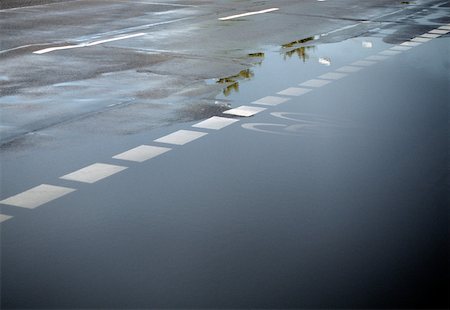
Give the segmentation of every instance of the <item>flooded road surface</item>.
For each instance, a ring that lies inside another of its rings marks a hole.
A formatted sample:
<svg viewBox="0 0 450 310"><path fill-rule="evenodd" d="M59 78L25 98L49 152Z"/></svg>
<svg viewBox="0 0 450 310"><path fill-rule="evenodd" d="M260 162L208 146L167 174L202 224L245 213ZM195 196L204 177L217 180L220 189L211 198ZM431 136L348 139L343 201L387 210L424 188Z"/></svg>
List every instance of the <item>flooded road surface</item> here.
<svg viewBox="0 0 450 310"><path fill-rule="evenodd" d="M143 113L130 128L120 122L120 113L142 113L137 103L90 120L82 119L39 131L28 139L10 142L2 151L1 246L2 308L367 308L448 308L448 137L450 20L420 11L405 24L386 20L354 37L345 29L333 33L317 32L311 36L293 36L284 42L261 44L245 52L246 68L202 80L205 87L216 92L212 98L191 96L196 104L167 112L168 99L160 98L161 114ZM87 82L68 82L55 87L86 90ZM125 134L115 135L102 125L108 124L130 129ZM148 128L146 121L162 124Z"/></svg>

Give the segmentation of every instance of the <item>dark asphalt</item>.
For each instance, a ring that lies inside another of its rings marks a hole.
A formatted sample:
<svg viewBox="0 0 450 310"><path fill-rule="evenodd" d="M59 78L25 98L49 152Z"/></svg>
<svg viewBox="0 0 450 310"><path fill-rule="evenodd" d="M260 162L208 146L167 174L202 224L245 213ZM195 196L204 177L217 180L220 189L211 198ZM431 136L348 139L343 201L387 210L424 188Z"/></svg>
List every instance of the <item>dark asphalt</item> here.
<svg viewBox="0 0 450 310"><path fill-rule="evenodd" d="M266 96L279 96L277 92L374 55L448 22L448 7L426 0L376 22L360 21L401 9L406 5L347 1L346 9L330 1L313 3L282 1L276 3L284 12L218 25L211 12L224 17L246 9L259 10L263 3L247 1L233 5L226 1L198 2L188 22L146 31L156 45L149 59L135 57L150 40L137 38L88 49L49 53L41 59L26 49L0 54L0 63L15 70L6 70L0 103L4 130L1 165L1 200L43 183L74 188L75 192L31 210L1 204L1 214L14 216L1 224L1 308L99 309L161 308L448 308L448 232L449 43L448 34L387 58L308 93L285 102L217 131L190 127L196 123L229 108L247 104ZM127 166L126 170L91 185L62 179L58 177L97 162ZM143 144L172 147L170 152L140 164L111 158L111 156ZM207 132L206 136L180 147L152 141L180 129ZM73 13L89 7L85 0L55 5L61 11L73 4ZM72 66L68 73L49 74L56 65ZM301 44L280 45L327 32L331 32ZM313 21L298 16L315 15L339 14L340 18L321 17ZM120 10L125 1L111 1L110 8ZM57 41L57 31L49 33L49 42ZM29 8L0 12L3 16ZM52 11L33 8L37 11L50 16ZM215 83L226 76L228 84ZM28 76L19 67L31 68ZM110 6L99 0L92 5ZM99 33L110 27L103 23Z"/></svg>

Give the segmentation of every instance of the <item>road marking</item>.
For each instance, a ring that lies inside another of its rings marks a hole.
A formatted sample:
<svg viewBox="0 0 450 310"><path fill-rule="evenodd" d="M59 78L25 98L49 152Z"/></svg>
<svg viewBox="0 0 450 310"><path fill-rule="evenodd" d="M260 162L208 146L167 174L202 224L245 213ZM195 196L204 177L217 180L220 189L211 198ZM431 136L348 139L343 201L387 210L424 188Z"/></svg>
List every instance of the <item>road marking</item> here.
<svg viewBox="0 0 450 310"><path fill-rule="evenodd" d="M171 144L179 145L183 145L202 137L206 135L207 135L207 133L195 131L185 130L180 130L155 140L153 141L157 142Z"/></svg>
<svg viewBox="0 0 450 310"><path fill-rule="evenodd" d="M446 30L450 30L450 26L442 26L438 27L438 29Z"/></svg>
<svg viewBox="0 0 450 310"><path fill-rule="evenodd" d="M0 214L0 223L1 223L12 218L14 217L12 216L2 214Z"/></svg>
<svg viewBox="0 0 450 310"><path fill-rule="evenodd" d="M298 96L303 95L311 91L313 89L305 88L295 87L291 87L276 93L280 95L293 96Z"/></svg>
<svg viewBox="0 0 450 310"><path fill-rule="evenodd" d="M265 97L264 97L252 102L254 104L266 105L271 106L275 106L290 100L290 98L286 98L274 96L267 96Z"/></svg>
<svg viewBox="0 0 450 310"><path fill-rule="evenodd" d="M115 174L128 168L127 167L107 164L101 163L96 163L78 170L63 176L59 178L62 179L92 184L98 181Z"/></svg>
<svg viewBox="0 0 450 310"><path fill-rule="evenodd" d="M235 15L219 18L219 20L223 21L237 18L254 15L267 13L279 10L279 8L269 8L271 9L267 9L259 11L249 12Z"/></svg>
<svg viewBox="0 0 450 310"><path fill-rule="evenodd" d="M404 46L409 46L413 47L423 44L420 42L414 42L410 41L406 41L402 43L399 45Z"/></svg>
<svg viewBox="0 0 450 310"><path fill-rule="evenodd" d="M13 206L31 209L41 206L41 205L61 197L76 190L71 188L57 186L45 184L40 185L18 194L3 200L0 203Z"/></svg>
<svg viewBox="0 0 450 310"><path fill-rule="evenodd" d="M351 73L357 72L363 69L364 68L352 66L344 66L342 67L337 69L336 71L340 72Z"/></svg>
<svg viewBox="0 0 450 310"><path fill-rule="evenodd" d="M316 88L324 86L330 83L331 83L331 81L325 80L316 79L313 79L309 80L298 85L306 87L312 87Z"/></svg>
<svg viewBox="0 0 450 310"><path fill-rule="evenodd" d="M251 106L241 106L236 108L228 110L223 112L225 114L240 116L245 117L249 117L266 110L266 108Z"/></svg>
<svg viewBox="0 0 450 310"><path fill-rule="evenodd" d="M450 32L450 30L443 30L439 29L435 29L430 31L427 33L434 34L438 34L442 35L446 34Z"/></svg>
<svg viewBox="0 0 450 310"><path fill-rule="evenodd" d="M418 42L423 43L427 42L431 40L431 38L416 37L410 40L413 42Z"/></svg>
<svg viewBox="0 0 450 310"><path fill-rule="evenodd" d="M396 45L398 46L391 47L390 50L403 51L405 51L411 49L413 48L410 46L406 46Z"/></svg>
<svg viewBox="0 0 450 310"><path fill-rule="evenodd" d="M382 55L392 56L397 55L403 53L400 51L389 50L391 49L387 50L385 50L378 53Z"/></svg>
<svg viewBox="0 0 450 310"><path fill-rule="evenodd" d="M382 61L387 59L391 57L388 56L376 55L371 55L373 56L369 56L365 58L366 60L373 61Z"/></svg>
<svg viewBox="0 0 450 310"><path fill-rule="evenodd" d="M322 79L337 80L345 77L349 75L348 74L342 73L333 72L329 72L329 73L324 74L318 77Z"/></svg>
<svg viewBox="0 0 450 310"><path fill-rule="evenodd" d="M350 65L357 66L370 66L375 64L377 62L372 61L362 60L354 62Z"/></svg>
<svg viewBox="0 0 450 310"><path fill-rule="evenodd" d="M135 37L137 37L145 35L145 33L139 33L135 34L124 36L101 40L88 43L83 43L75 45L71 45L56 47L49 48L43 49L36 51L32 52L35 54L42 54L60 50L79 48L88 47L110 42L127 39Z"/></svg>
<svg viewBox="0 0 450 310"><path fill-rule="evenodd" d="M236 119L214 116L210 118L198 123L193 125L192 127L199 128L217 130L221 129L239 121L239 120Z"/></svg>
<svg viewBox="0 0 450 310"><path fill-rule="evenodd" d="M129 150L120 154L113 156L112 158L130 161L139 162L143 162L152 158L156 157L165 153L171 150L170 148L161 147L145 145L142 145L135 148Z"/></svg>
<svg viewBox="0 0 450 310"><path fill-rule="evenodd" d="M440 34L425 33L425 34L420 35L420 37L429 38L437 38L441 36Z"/></svg>

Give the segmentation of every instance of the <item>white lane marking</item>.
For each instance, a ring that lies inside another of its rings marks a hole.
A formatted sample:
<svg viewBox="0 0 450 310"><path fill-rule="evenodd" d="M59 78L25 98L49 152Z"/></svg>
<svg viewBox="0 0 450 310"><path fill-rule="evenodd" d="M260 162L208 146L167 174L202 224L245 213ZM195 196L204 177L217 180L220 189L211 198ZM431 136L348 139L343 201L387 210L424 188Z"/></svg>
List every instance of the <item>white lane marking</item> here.
<svg viewBox="0 0 450 310"><path fill-rule="evenodd" d="M392 56L397 55L403 53L400 51L389 50L391 49L387 50L385 50L378 53L381 55Z"/></svg>
<svg viewBox="0 0 450 310"><path fill-rule="evenodd" d="M228 110L223 112L225 114L240 116L245 117L249 117L254 115L265 110L266 110L266 108L251 106L241 106L236 108Z"/></svg>
<svg viewBox="0 0 450 310"><path fill-rule="evenodd" d="M78 170L63 176L59 178L62 179L92 184L98 181L115 174L128 168L127 167L107 164L101 163L96 163Z"/></svg>
<svg viewBox="0 0 450 310"><path fill-rule="evenodd" d="M410 40L413 42L418 42L423 43L433 40L430 38L416 37Z"/></svg>
<svg viewBox="0 0 450 310"><path fill-rule="evenodd" d="M259 11L249 12L235 15L219 18L219 20L223 21L237 18L254 15L267 13L279 10L279 8L269 8L271 9L267 9Z"/></svg>
<svg viewBox="0 0 450 310"><path fill-rule="evenodd" d="M291 87L276 93L280 95L293 96L298 96L303 95L311 91L313 89L305 88L295 87Z"/></svg>
<svg viewBox="0 0 450 310"><path fill-rule="evenodd" d="M390 50L405 51L413 48L410 46L406 46L396 45L398 46L391 47Z"/></svg>
<svg viewBox="0 0 450 310"><path fill-rule="evenodd" d="M420 37L429 38L437 38L441 36L442 35L437 34L427 33L420 35Z"/></svg>
<svg viewBox="0 0 450 310"><path fill-rule="evenodd" d="M41 205L61 197L74 191L76 189L64 187L45 184L40 185L23 192L0 201L0 203L24 208L33 209Z"/></svg>
<svg viewBox="0 0 450 310"><path fill-rule="evenodd" d="M239 120L236 119L214 116L210 118L193 125L192 127L199 128L217 130L221 129L239 121Z"/></svg>
<svg viewBox="0 0 450 310"><path fill-rule="evenodd" d="M355 66L370 66L375 64L377 62L372 61L362 60L354 62L350 65Z"/></svg>
<svg viewBox="0 0 450 310"><path fill-rule="evenodd" d="M152 158L156 157L165 153L171 150L170 148L161 147L145 145L142 145L132 149L114 156L112 158L130 161L139 162L143 162Z"/></svg>
<svg viewBox="0 0 450 310"><path fill-rule="evenodd" d="M349 75L348 74L342 73L333 72L329 72L329 73L324 74L318 77L322 79L337 80L345 77Z"/></svg>
<svg viewBox="0 0 450 310"><path fill-rule="evenodd" d="M438 27L438 29L446 30L450 30L450 26L442 26Z"/></svg>
<svg viewBox="0 0 450 310"><path fill-rule="evenodd" d="M414 47L423 44L420 42L414 42L410 41L406 41L402 43L399 45L404 46L410 46Z"/></svg>
<svg viewBox="0 0 450 310"><path fill-rule="evenodd" d="M290 98L286 98L274 96L267 96L265 97L264 97L252 102L254 104L266 105L271 106L275 106L290 100Z"/></svg>
<svg viewBox="0 0 450 310"><path fill-rule="evenodd" d="M351 73L357 72L363 69L364 68L359 67L349 66L345 66L338 68L336 71L340 72Z"/></svg>
<svg viewBox="0 0 450 310"><path fill-rule="evenodd" d="M324 86L330 83L332 81L316 79L312 79L310 80L309 80L298 85L306 87L312 87L316 88Z"/></svg>
<svg viewBox="0 0 450 310"><path fill-rule="evenodd" d="M206 135L207 135L207 133L195 131L185 130L180 130L175 132L168 135L162 137L158 139L154 140L155 142L171 144L179 145L183 145L202 137Z"/></svg>
<svg viewBox="0 0 450 310"><path fill-rule="evenodd" d="M6 215L2 214L0 214L0 223L1 223L12 218L13 216Z"/></svg>
<svg viewBox="0 0 450 310"><path fill-rule="evenodd" d="M442 35L446 34L450 32L450 30L435 29L430 31L427 33L434 34L438 34Z"/></svg>
<svg viewBox="0 0 450 310"><path fill-rule="evenodd" d="M139 33L135 34L124 36L101 40L88 43L83 43L75 45L71 45L56 47L49 48L43 49L36 51L32 52L35 54L42 54L60 50L88 47L110 42L127 39L142 36L146 34L144 33Z"/></svg>
<svg viewBox="0 0 450 310"><path fill-rule="evenodd" d="M385 60L389 58L389 56L375 55L371 55L373 56L369 56L365 58L366 60L373 61L381 61Z"/></svg>

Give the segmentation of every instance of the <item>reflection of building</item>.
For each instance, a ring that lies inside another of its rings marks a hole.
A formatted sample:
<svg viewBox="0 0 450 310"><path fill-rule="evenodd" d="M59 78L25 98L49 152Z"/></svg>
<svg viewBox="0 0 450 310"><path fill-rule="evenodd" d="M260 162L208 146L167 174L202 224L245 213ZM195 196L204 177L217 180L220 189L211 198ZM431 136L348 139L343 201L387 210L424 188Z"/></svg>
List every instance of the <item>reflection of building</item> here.
<svg viewBox="0 0 450 310"><path fill-rule="evenodd" d="M295 54L297 54L300 59L304 62L309 59L309 54L306 52L309 50L315 50L315 46L301 46L303 47L296 48L292 50L284 52L284 59L289 58L290 58Z"/></svg>
<svg viewBox="0 0 450 310"><path fill-rule="evenodd" d="M222 84L229 84L224 88L223 93L225 96L229 96L233 90L237 92L239 91L239 80L246 79L251 79L254 75L253 71L249 69L247 69L239 72L239 74L227 77L221 78L215 83Z"/></svg>

